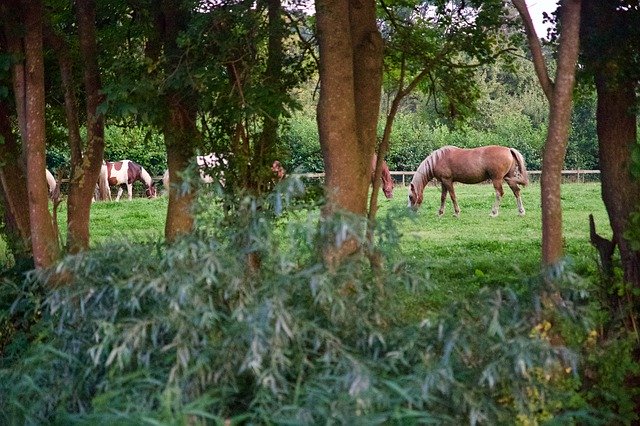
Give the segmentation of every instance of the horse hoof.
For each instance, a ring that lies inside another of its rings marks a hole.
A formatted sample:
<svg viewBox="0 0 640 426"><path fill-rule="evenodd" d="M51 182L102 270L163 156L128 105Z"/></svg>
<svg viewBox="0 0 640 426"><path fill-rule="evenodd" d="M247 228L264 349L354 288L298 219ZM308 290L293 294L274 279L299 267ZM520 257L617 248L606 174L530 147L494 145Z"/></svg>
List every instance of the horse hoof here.
<svg viewBox="0 0 640 426"><path fill-rule="evenodd" d="M495 212L491 212L493 213L490 213L490 217L497 217L499 213Z"/></svg>

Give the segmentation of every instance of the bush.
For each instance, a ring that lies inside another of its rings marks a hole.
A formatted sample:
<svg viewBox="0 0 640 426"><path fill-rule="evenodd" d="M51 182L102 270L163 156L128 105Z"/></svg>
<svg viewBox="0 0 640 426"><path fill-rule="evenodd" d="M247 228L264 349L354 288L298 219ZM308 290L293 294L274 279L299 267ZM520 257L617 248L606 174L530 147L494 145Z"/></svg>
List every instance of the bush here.
<svg viewBox="0 0 640 426"><path fill-rule="evenodd" d="M125 128L113 126L105 127L105 151L104 158L108 161L118 161L126 159L131 160L141 165L153 176L161 176L167 168L166 155L166 151L163 140L161 135L151 130L139 127Z"/></svg>
<svg viewBox="0 0 640 426"><path fill-rule="evenodd" d="M24 288L41 288L53 274L69 273L73 280L68 286L47 291L43 303L39 335L26 350L0 363L0 423L196 423L233 421L270 424L359 423L511 423L515 419L539 421L560 416L563 420L589 414L583 401L576 399L577 360L568 349L552 344L536 322L536 295L544 290L535 279L529 287L531 294L521 298L508 289L485 290L472 300L464 300L437 316L408 324L392 315L387 296L403 288L429 284L425 278L411 273L397 255L396 232L391 226L377 230L387 267L374 275L362 257L355 257L334 270L324 268L318 248L323 228L349 232L350 222L326 223L317 227L317 218L301 206L297 209L287 208L300 191L298 181L286 181L276 192L261 200L246 198L236 223L219 214L199 218L200 231L170 246L152 242L144 244L110 243L90 252L65 258L54 270L30 275ZM260 269L247 268L247 254L258 254Z"/></svg>

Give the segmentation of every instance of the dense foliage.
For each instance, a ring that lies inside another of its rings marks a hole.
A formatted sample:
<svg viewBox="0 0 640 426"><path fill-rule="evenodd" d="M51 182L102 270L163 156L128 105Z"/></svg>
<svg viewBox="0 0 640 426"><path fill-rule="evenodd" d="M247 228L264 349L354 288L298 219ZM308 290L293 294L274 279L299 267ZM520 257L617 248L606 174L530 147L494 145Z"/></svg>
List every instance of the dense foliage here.
<svg viewBox="0 0 640 426"><path fill-rule="evenodd" d="M45 423L240 423L394 423L485 424L542 422L547 420L591 422L632 419L630 395L615 394L627 371L636 367L629 356L631 345L623 339L599 353L592 321L597 318L584 309L598 299L588 298L583 281L566 270L556 271L564 286L549 290L537 276L515 293L507 281L417 320L399 317L388 295L431 285L424 270L412 270L398 254L399 233L389 221L381 220L377 243L384 251L386 268L374 275L361 259L354 259L335 270L326 270L317 247L324 231L359 225L349 220L317 226L317 219L298 198L302 187L296 180L286 182L266 199L246 199L248 215L232 223L214 207L220 202L208 195L202 196L198 232L169 247L162 243L110 242L90 252L68 257L56 268L2 284L3 327L11 328L9 341L2 340L0 366L0 421L4 424ZM560 291L565 302L552 313L544 311L545 293ZM60 273L72 276L72 285L56 289L45 284ZM247 269L247 253L259 254L261 269ZM598 381L585 389L588 379Z"/></svg>

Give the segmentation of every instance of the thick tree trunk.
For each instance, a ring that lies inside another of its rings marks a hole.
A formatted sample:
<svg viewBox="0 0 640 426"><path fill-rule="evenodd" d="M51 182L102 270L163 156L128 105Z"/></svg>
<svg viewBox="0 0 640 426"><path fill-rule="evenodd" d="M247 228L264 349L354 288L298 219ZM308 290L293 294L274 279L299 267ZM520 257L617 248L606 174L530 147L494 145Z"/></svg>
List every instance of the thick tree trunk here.
<svg viewBox="0 0 640 426"><path fill-rule="evenodd" d="M581 0L568 0L563 3L561 18L562 26L558 56L558 66L550 109L550 120L548 132L543 154L541 182L542 226L542 255L543 265L552 266L560 261L564 254L563 243L562 212L561 197L561 173L565 157L571 116L573 92L575 80L575 70L579 49L579 33Z"/></svg>
<svg viewBox="0 0 640 426"><path fill-rule="evenodd" d="M36 268L44 268L53 264L60 255L58 242L48 207L48 193L45 174L46 165L45 152L46 147L45 138L45 107L42 21L43 11L42 2L35 0L27 3L24 16L25 28L25 36L24 40L25 58L25 119L26 135L22 135L26 141L27 167L27 187L29 202L29 210L30 224L34 262ZM23 94L16 93L17 98Z"/></svg>
<svg viewBox="0 0 640 426"><path fill-rule="evenodd" d="M370 160L375 148L376 138L376 128L380 98L382 43L375 21L375 3L371 1L356 3L345 0L320 0L315 3L320 52L320 72L321 88L317 114L319 132L325 167L325 183L327 194L327 204L323 212L326 217L340 210L364 216L366 212L367 193L370 177Z"/></svg>
<svg viewBox="0 0 640 426"><path fill-rule="evenodd" d="M376 145L376 128L380 98L382 63L382 44L375 20L375 1L353 2L346 0L318 0L315 5L320 53L320 75L321 87L317 113L318 128L325 167L325 182L327 203L323 210L323 217L328 218L339 212L347 212L364 218L366 214L368 189L370 178L370 161ZM339 262L343 258L359 249L356 235L336 244L329 238L330 243L325 247L325 259L331 263Z"/></svg>
<svg viewBox="0 0 640 426"><path fill-rule="evenodd" d="M628 228L630 215L640 206L640 181L632 177L630 170L632 150L637 143L637 124L634 109L636 103L635 84L615 82L610 78L615 73L608 73L603 70L596 77L596 85L598 97L597 106L597 127L602 188L602 197L606 207L613 232L613 239L619 248L625 281L640 287L640 252L633 250L623 235Z"/></svg>
<svg viewBox="0 0 640 426"><path fill-rule="evenodd" d="M74 253L85 250L89 247L89 225L91 201L100 172L104 154L104 116L97 110L104 100L104 96L101 92L101 83L98 63L95 18L95 4L93 0L78 0L76 4L76 12L80 42L80 48L84 65L84 84L87 100L87 144L81 163L73 164L68 199L68 232L67 247L69 252Z"/></svg>

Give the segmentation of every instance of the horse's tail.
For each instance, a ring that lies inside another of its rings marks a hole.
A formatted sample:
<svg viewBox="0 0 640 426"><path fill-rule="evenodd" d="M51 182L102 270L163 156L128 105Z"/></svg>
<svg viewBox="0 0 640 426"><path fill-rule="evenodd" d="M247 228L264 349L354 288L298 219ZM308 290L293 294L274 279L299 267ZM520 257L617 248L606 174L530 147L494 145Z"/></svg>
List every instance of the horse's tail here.
<svg viewBox="0 0 640 426"><path fill-rule="evenodd" d="M510 148L510 151L516 160L519 169L520 175L520 179L518 179L518 183L526 186L529 182L528 171L527 173L526 164L524 158L520 152L514 148Z"/></svg>
<svg viewBox="0 0 640 426"><path fill-rule="evenodd" d="M162 177L163 188L168 191L169 190L170 180L169 175L169 171L170 170L166 169Z"/></svg>
<svg viewBox="0 0 640 426"><path fill-rule="evenodd" d="M108 179L108 168L107 164L103 162L100 173L98 181L98 187L99 199L103 201L107 200L111 200L111 193L109 184Z"/></svg>

